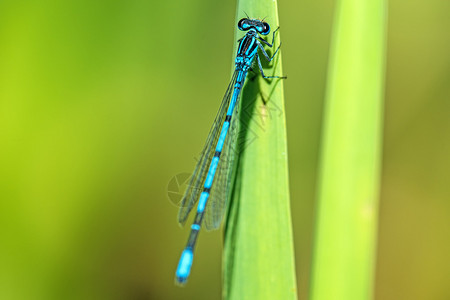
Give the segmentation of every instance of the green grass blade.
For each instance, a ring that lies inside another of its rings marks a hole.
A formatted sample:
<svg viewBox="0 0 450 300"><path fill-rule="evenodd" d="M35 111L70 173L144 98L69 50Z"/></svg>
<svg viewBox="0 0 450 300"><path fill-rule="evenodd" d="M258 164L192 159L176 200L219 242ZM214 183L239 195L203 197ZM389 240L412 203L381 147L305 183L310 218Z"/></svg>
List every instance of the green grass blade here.
<svg viewBox="0 0 450 300"><path fill-rule="evenodd" d="M240 116L241 130L239 139L241 147L236 176L225 234L224 265L224 299L296 299L296 283L289 197L285 114L284 107L283 80L265 80L259 76L254 80L247 80L241 100ZM271 0L257 1L247 1L243 0L238 3L236 22L247 14L252 18L265 18L274 31L278 26L277 3ZM266 75L282 75L281 53L266 70ZM279 45L279 33L275 40L275 46ZM242 32L237 32L236 40L242 36ZM254 76L250 71L249 78ZM274 53L274 49L268 52ZM255 71L259 73L256 66Z"/></svg>
<svg viewBox="0 0 450 300"><path fill-rule="evenodd" d="M338 0L331 50L322 142L319 193L319 202L317 212L317 223L311 286L311 299L316 300L342 299L349 300L372 299L375 259L380 168L381 164L382 118L386 31L386 2L382 0Z"/></svg>

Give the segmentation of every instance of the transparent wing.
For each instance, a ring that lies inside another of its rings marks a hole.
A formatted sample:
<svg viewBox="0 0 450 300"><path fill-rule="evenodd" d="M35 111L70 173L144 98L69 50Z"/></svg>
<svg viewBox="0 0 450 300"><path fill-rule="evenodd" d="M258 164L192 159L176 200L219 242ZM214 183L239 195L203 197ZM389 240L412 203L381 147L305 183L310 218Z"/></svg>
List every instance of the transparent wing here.
<svg viewBox="0 0 450 300"><path fill-rule="evenodd" d="M208 230L218 229L222 221L226 208L226 204L230 195L230 189L232 173L235 158L237 154L236 151L236 142L239 131L239 97L238 97L228 133L224 145L220 158L215 177L211 190L205 214L205 228Z"/></svg>
<svg viewBox="0 0 450 300"><path fill-rule="evenodd" d="M206 178L210 164L215 152L216 145L220 135L220 131L225 119L226 114L230 101L237 75L237 72L235 71L228 86L220 107L208 136L200 158L191 177L184 195L182 199L178 215L178 219L179 223L184 224L190 212L198 200L203 188L204 182Z"/></svg>

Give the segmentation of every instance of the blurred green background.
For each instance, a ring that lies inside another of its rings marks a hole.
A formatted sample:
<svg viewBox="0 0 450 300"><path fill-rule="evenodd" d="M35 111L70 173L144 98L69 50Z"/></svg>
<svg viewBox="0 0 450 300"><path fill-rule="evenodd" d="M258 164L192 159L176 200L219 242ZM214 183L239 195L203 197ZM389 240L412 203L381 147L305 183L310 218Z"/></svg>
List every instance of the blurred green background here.
<svg viewBox="0 0 450 300"><path fill-rule="evenodd" d="M220 299L222 232L202 233L190 282L185 288L174 287L174 271L188 233L176 224L177 206L168 198L168 184L173 177L192 170L227 85L234 53L235 3L224 1L0 1L0 299ZM450 2L441 0L415 1L391 1L389 9L383 165L375 299L450 299L448 256L450 252L450 133ZM279 1L284 73L290 77L285 81L291 192L299 298L307 300L320 132L334 0L321 1Z"/></svg>

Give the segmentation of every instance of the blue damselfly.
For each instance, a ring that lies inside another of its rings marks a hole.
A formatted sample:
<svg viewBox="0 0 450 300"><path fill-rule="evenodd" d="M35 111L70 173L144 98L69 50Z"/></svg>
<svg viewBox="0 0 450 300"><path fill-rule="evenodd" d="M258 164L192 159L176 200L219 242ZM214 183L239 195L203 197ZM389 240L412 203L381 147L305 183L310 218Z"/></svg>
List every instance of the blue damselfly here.
<svg viewBox="0 0 450 300"><path fill-rule="evenodd" d="M193 260L195 244L204 218L206 229L215 229L219 228L225 211L230 185L231 170L234 156L233 148L239 121L237 116L240 93L248 72L251 68L255 59L263 78L286 78L278 76L265 76L258 53L258 48L269 62L274 58L280 47L279 45L271 58L262 45L272 47L277 29L273 32L271 44L258 35L267 36L270 32L270 25L263 20L243 18L237 24L239 30L247 32L244 37L238 40L239 44L235 62L235 68L218 113L209 134L200 159L197 164L182 200L178 217L179 223L184 224L190 212L198 199L197 211L186 246L182 253L176 272L176 282L182 284L187 281Z"/></svg>

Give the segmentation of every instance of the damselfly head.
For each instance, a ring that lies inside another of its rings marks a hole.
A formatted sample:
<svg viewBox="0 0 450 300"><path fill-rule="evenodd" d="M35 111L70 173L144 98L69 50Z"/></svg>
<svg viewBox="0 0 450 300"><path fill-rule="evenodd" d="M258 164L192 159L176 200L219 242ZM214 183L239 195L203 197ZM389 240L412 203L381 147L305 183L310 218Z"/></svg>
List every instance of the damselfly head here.
<svg viewBox="0 0 450 300"><path fill-rule="evenodd" d="M252 29L256 30L259 34L263 35L267 35L270 31L270 27L268 23L267 23L262 20L255 19L243 18L238 23L238 28L242 31L247 31L251 29Z"/></svg>

